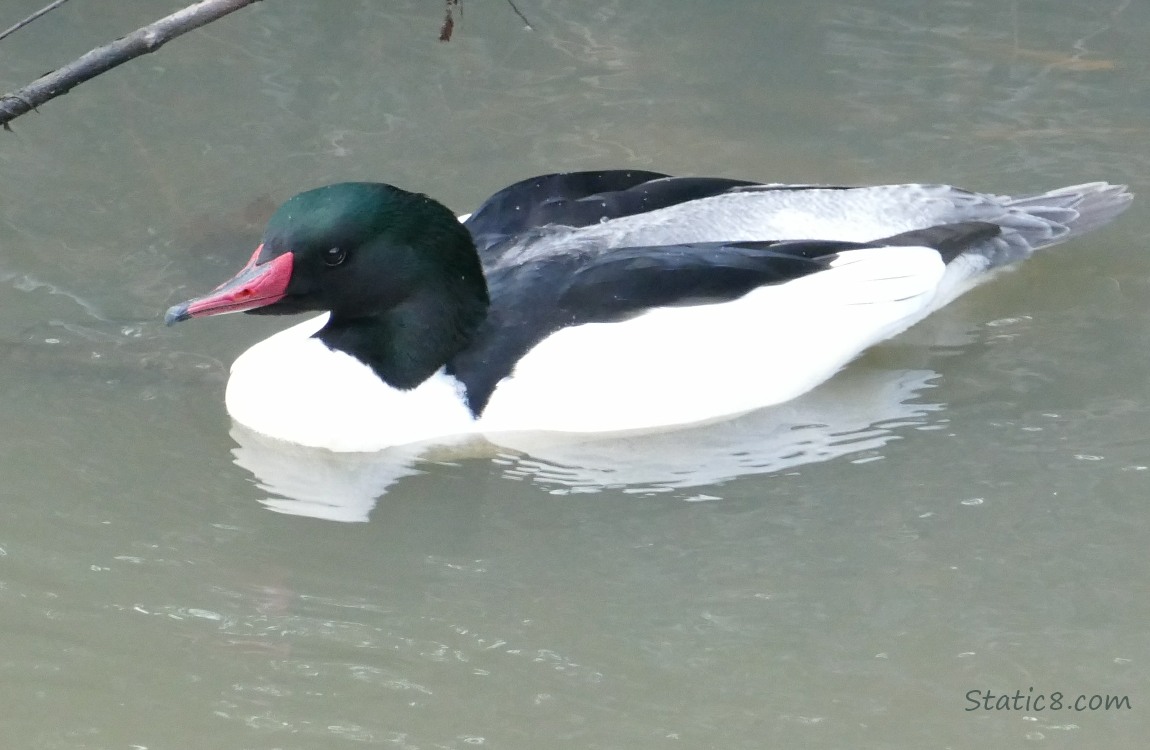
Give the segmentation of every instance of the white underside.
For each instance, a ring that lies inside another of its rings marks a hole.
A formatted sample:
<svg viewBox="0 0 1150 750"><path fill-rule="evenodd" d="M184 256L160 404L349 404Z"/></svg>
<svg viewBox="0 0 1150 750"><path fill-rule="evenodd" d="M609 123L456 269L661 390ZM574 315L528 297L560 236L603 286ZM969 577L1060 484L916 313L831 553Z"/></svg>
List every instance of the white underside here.
<svg viewBox="0 0 1150 750"><path fill-rule="evenodd" d="M847 251L827 270L782 284L763 287L729 303L656 309L625 322L589 324L562 329L539 343L521 359L511 376L500 382L480 420L474 420L464 404L459 383L441 371L410 392L386 387L367 366L311 337L327 320L326 314L283 331L250 348L234 363L225 399L234 420L257 432L294 443L340 451L368 451L480 433L498 442L498 434L546 431L589 433L650 430L720 419L792 399L826 380L865 349L904 330L972 285L980 268L958 264L946 268L935 250L919 246Z"/></svg>

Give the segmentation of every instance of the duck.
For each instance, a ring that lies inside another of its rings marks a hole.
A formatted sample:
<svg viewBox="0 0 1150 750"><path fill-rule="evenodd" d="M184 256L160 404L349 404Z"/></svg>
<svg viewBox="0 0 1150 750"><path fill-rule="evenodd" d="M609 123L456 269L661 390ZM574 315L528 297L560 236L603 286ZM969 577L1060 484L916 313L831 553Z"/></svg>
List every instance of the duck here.
<svg viewBox="0 0 1150 750"><path fill-rule="evenodd" d="M507 434L625 435L715 422L791 400L825 382L870 347L905 330L974 287L1046 247L1079 237L1110 222L1132 202L1126 186L1097 181L1017 197L974 192L943 184L848 186L766 183L717 177L690 177L629 169L547 174L505 186L461 218L429 196L377 182L342 182L300 192L275 210L251 258L235 276L203 295L170 307L166 324L231 312L265 315L319 314L258 342L234 360L225 391L225 407L234 421L258 434L299 445L341 452L378 452L389 448Z"/></svg>

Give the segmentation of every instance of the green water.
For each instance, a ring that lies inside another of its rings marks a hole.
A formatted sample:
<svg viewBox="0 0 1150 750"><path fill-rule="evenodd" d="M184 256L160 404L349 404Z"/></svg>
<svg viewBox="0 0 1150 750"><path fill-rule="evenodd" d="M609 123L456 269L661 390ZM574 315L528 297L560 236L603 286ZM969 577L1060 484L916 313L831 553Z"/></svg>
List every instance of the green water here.
<svg viewBox="0 0 1150 750"><path fill-rule="evenodd" d="M432 0L314 4L267 0L106 75L14 122L0 152L0 744L12 748L658 748L1141 748L1150 725L1147 639L1150 294L1147 214L1140 201L1114 227L1053 250L951 306L793 405L685 434L490 456L340 458L271 447L232 429L221 404L227 364L285 322L241 316L164 329L163 309L222 280L248 257L270 207L296 191L334 180L373 179L431 193L462 213L503 184L538 172L620 166L766 180L847 183L938 180L1005 194L1105 178L1146 193L1150 5L1034 2L708 3L518 1L532 32L502 3L465 1L450 43L437 42L444 6ZM155 0L127 4L70 3L0 45L5 91L173 9ZM968 710L970 692L1129 696L1129 710ZM44 3L8 2L11 23Z"/></svg>

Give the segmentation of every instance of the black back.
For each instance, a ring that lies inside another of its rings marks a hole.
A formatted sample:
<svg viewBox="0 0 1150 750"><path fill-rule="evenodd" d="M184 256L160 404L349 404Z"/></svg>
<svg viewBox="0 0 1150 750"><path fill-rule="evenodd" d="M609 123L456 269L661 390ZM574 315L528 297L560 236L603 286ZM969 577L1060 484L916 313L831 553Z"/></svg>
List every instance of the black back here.
<svg viewBox="0 0 1150 750"><path fill-rule="evenodd" d="M482 257L498 252L498 246L532 229L549 225L582 227L608 220L629 216L720 194L733 188L758 185L754 182L722 178L672 177L660 173L634 170L601 171L548 174L523 180L499 191L486 200L465 222Z"/></svg>

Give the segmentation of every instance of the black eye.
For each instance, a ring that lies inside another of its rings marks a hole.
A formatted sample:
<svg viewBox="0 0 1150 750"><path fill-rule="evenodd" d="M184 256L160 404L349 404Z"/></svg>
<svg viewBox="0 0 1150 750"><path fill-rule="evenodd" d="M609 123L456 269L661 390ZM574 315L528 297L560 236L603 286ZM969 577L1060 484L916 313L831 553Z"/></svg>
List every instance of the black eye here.
<svg viewBox="0 0 1150 750"><path fill-rule="evenodd" d="M347 251L340 247L332 247L322 252L323 262L330 267L338 266L346 260L347 256Z"/></svg>

